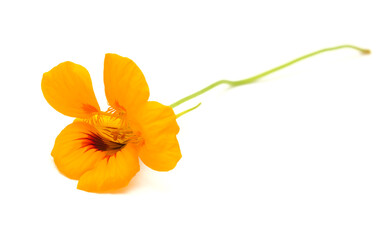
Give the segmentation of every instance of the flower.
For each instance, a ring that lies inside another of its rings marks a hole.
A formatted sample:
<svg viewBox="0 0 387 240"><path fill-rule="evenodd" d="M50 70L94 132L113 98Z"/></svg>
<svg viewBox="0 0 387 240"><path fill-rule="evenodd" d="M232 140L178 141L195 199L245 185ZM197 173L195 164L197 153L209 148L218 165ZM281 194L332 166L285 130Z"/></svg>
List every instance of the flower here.
<svg viewBox="0 0 387 240"><path fill-rule="evenodd" d="M78 180L77 188L89 192L109 192L126 186L139 170L139 158L150 168L159 171L168 171L174 168L181 157L181 153L176 136L179 130L176 120L176 116L172 108L153 101L148 101L149 95L149 89L143 74L137 65L130 59L114 54L106 54L104 64L104 75L105 93L110 107L106 112L101 111L93 90L90 76L86 68L72 62L63 62L44 74L41 85L44 97L53 108L64 115L76 118L74 122L65 127L57 137L51 154L59 171L68 178Z"/></svg>

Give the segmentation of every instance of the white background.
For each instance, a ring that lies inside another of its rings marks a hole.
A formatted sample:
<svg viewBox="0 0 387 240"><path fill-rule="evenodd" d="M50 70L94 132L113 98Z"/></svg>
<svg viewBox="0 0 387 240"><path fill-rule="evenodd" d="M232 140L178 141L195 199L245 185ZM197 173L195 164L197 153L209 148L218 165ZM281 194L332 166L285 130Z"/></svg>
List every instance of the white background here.
<svg viewBox="0 0 387 240"><path fill-rule="evenodd" d="M0 96L1 100L0 239L289 239L387 239L387 130L386 15L383 1L186 1L164 1L62 1L1 1L0 6ZM309 52L341 44L355 44L372 50L372 55L363 56L354 50L341 50L320 55L265 78L255 84L229 90L223 86L177 108L177 113L202 102L198 109L178 119L181 130L178 136L183 156L176 168L167 173L153 171L144 166L122 194L94 194L76 190L76 181L67 179L57 171L50 155L56 136L72 119L61 115L46 103L40 88L42 74L61 62L70 60L89 69L99 104L106 109L102 76L104 53L113 52L133 59L146 75L152 99L167 105L219 79L237 80L252 76Z"/></svg>

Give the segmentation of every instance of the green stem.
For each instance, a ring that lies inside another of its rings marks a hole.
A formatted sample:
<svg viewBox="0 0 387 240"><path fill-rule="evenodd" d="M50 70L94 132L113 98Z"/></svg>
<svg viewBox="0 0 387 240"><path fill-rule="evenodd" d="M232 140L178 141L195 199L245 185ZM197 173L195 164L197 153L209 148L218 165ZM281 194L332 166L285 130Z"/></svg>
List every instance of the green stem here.
<svg viewBox="0 0 387 240"><path fill-rule="evenodd" d="M195 106L182 112L178 114L176 114L176 118L178 118L185 114L194 110L200 106L202 104L200 103Z"/></svg>
<svg viewBox="0 0 387 240"><path fill-rule="evenodd" d="M202 94L210 90L219 85L223 84L227 84L232 87L253 83L259 79L272 73L287 67L302 60L306 59L313 56L324 52L331 51L344 48L351 48L359 51L364 54L370 54L370 50L361 48L351 45L343 45L334 47L327 48L316 51L295 59L291 61L279 66L265 72L259 74L252 77L236 81L226 80L220 80L188 96L183 98L169 106L173 108L181 104Z"/></svg>

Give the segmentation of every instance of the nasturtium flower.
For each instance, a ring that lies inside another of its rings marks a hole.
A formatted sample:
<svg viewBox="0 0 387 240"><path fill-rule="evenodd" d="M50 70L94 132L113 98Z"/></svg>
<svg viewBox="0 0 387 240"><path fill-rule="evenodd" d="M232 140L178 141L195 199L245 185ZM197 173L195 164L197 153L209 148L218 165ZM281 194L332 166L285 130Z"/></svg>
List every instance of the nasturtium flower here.
<svg viewBox="0 0 387 240"><path fill-rule="evenodd" d="M176 116L172 108L153 101L148 101L149 95L149 89L143 73L131 59L114 54L106 54L104 64L104 80L106 97L110 106L107 111L101 111L93 90L90 76L86 68L72 62L63 62L44 74L41 85L44 97L53 108L64 115L76 118L73 122L63 129L57 137L51 154L59 171L68 178L78 180L77 188L89 192L108 192L125 187L140 169L139 158L146 166L158 171L168 171L174 168L181 157L181 153L176 136L180 130L176 120Z"/></svg>
<svg viewBox="0 0 387 240"><path fill-rule="evenodd" d="M105 54L104 73L105 93L110 106L107 111L101 111L93 91L90 75L84 67L71 62L62 63L43 75L42 84L42 90L45 98L52 107L64 115L76 118L73 123L67 126L59 135L56 140L51 154L58 169L67 177L78 180L78 189L93 192L106 192L125 187L139 170L139 158L150 168L159 171L168 171L174 168L182 156L176 136L180 130L175 119L197 108L199 104L176 115L172 109L220 85L225 84L234 87L253 83L266 76L310 57L326 52L345 48L354 49L364 54L370 54L370 50L351 45L341 45L336 47L326 48L305 55L274 68L251 77L237 81L227 80L220 80L167 106L149 100L149 89L142 72L133 61L115 54Z"/></svg>

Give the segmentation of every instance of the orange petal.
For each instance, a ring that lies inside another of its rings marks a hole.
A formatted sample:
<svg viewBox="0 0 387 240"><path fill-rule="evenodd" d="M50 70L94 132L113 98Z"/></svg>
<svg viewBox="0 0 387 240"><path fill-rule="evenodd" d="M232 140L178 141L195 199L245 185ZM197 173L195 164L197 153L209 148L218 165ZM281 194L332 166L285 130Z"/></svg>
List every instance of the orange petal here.
<svg viewBox="0 0 387 240"><path fill-rule="evenodd" d="M111 106L117 110L123 110L127 112L135 112L137 108L148 100L149 96L149 89L143 74L137 65L131 59L114 54L106 54L104 65L104 73L105 93L110 106Z"/></svg>
<svg viewBox="0 0 387 240"><path fill-rule="evenodd" d="M157 102L147 102L139 111L136 115L138 123L140 127L140 131L144 140L144 144L140 150L140 159L149 167L158 171L168 171L174 168L181 157L180 148L176 136L179 131L179 127L176 121L176 116L171 107L165 106Z"/></svg>
<svg viewBox="0 0 387 240"><path fill-rule="evenodd" d="M132 145L128 144L125 148L119 151L114 155L110 156L110 158L103 161L98 162L95 168L83 174L79 180L78 185L78 189L90 192L105 192L115 190L126 186L132 178L139 170L139 163L137 151L135 149Z"/></svg>
<svg viewBox="0 0 387 240"><path fill-rule="evenodd" d="M105 157L105 153L95 148L95 144L87 144L87 140L95 131L94 127L86 123L80 122L74 122L63 129L56 139L54 147L51 153L58 170L66 176L72 179L79 179L82 174L93 168L98 161L102 161Z"/></svg>
<svg viewBox="0 0 387 240"><path fill-rule="evenodd" d="M63 62L49 71L49 72L44 73L41 85L44 97L47 101L54 109L63 114L71 117L82 118L89 118L94 112L98 112L100 108L94 93L90 76L87 70L80 65L70 62Z"/></svg>

